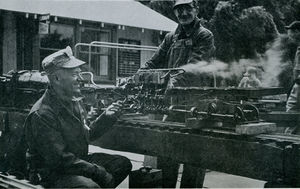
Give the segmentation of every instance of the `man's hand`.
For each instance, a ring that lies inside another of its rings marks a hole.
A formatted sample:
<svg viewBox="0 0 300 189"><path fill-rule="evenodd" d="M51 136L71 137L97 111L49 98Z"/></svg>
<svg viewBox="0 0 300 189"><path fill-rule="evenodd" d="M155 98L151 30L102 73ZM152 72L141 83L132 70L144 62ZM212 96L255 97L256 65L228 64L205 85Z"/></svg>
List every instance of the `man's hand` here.
<svg viewBox="0 0 300 189"><path fill-rule="evenodd" d="M172 77L171 76L168 82L168 86L167 86L168 88L179 87L183 87L188 86L188 83L186 83L187 77L186 79L186 74L182 74Z"/></svg>
<svg viewBox="0 0 300 189"><path fill-rule="evenodd" d="M109 106L107 107L105 111L105 115L111 117L119 117L121 114L121 110L123 106L121 101L116 101L118 102L113 103Z"/></svg>
<svg viewBox="0 0 300 189"><path fill-rule="evenodd" d="M167 87L168 88L172 88L176 86L177 85L177 81L175 77L171 77L168 82Z"/></svg>
<svg viewBox="0 0 300 189"><path fill-rule="evenodd" d="M98 184L101 188L114 188L114 179L112 175L106 171L106 169L100 166L96 165L94 165L95 167L93 176L92 180Z"/></svg>
<svg viewBox="0 0 300 189"><path fill-rule="evenodd" d="M106 176L105 176L103 181L100 186L104 188L115 188L115 184L114 179L112 175L110 173L106 172Z"/></svg>

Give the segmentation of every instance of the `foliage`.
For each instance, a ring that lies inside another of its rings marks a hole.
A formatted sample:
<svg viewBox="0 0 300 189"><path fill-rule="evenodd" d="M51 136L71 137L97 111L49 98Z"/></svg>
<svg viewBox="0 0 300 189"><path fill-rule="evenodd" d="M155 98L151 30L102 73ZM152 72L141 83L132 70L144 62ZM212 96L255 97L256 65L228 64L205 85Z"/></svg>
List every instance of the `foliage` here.
<svg viewBox="0 0 300 189"><path fill-rule="evenodd" d="M263 7L253 7L245 9L240 8L237 3L231 2L219 2L215 10L214 16L212 18L210 22L212 32L214 33L216 46L217 48L216 53L216 57L221 60L228 62L241 59L242 58L257 58L259 54L263 54L266 49L266 45L271 42L277 37L278 33L272 15L267 12Z"/></svg>
<svg viewBox="0 0 300 189"><path fill-rule="evenodd" d="M290 75L293 65L293 61L297 44L293 42L284 34L286 31L284 26L288 25L295 20L300 20L300 0L222 0L198 0L199 10L198 17L202 19L205 26L212 31L215 37L216 54L216 58L229 64L234 61L238 62L242 59L258 59L265 56L266 51L275 45L281 56L282 71L279 75L281 85L288 86L291 81ZM150 7L164 15L176 21L175 17L172 10L172 1L150 0Z"/></svg>
<svg viewBox="0 0 300 189"><path fill-rule="evenodd" d="M290 23L295 20L300 20L300 0L222 0L233 4L237 4L241 10L256 6L261 6L265 8L267 12L272 13L270 14L274 17L274 21L278 29L281 33L285 31L284 26ZM163 0L165 1L157 0L142 0L141 2L144 4L148 4L151 8L172 19L176 21L172 9L173 0ZM199 15L198 13L199 18L202 18L209 21L213 16L215 12L215 9L220 1L221 0L197 0L199 5Z"/></svg>
<svg viewBox="0 0 300 189"><path fill-rule="evenodd" d="M292 73L293 71L295 54L297 49L297 45L298 47L300 43L300 32L299 34L294 36L293 38L291 37L286 34L281 34L275 42L274 47L280 55L281 60L280 60L282 63L283 69L279 76L279 79L281 83L281 86L285 86L290 87L293 83Z"/></svg>
<svg viewBox="0 0 300 189"><path fill-rule="evenodd" d="M264 54L267 48L267 44L274 41L278 37L278 32L275 23L274 23L272 15L266 11L263 7L251 7L243 10L239 18L240 23L237 32L240 32L240 38L238 39L239 43L236 44L237 49L243 49L239 53L246 58L256 58L258 54Z"/></svg>
<svg viewBox="0 0 300 189"><path fill-rule="evenodd" d="M173 0L163 0L165 1L157 0L151 0L149 5L151 9L152 9L171 19L175 21L176 21L176 17L173 12Z"/></svg>
<svg viewBox="0 0 300 189"><path fill-rule="evenodd" d="M227 62L231 61L235 59L233 55L237 54L235 53L236 49L234 48L237 40L235 39L237 38L236 34L239 35L239 33L234 31L237 31L240 23L237 16L238 14L234 4L230 2L219 2L215 10L214 16L212 18L210 22L211 27L210 28L214 34L215 38L215 46L217 47L216 52L216 57L221 60Z"/></svg>
<svg viewBox="0 0 300 189"><path fill-rule="evenodd" d="M276 37L277 33L277 26L279 27L279 31L285 30L283 26L289 24L294 14L286 10L292 10L291 6L298 0L289 0L289 4L284 0L227 0L223 1L215 0L198 0L199 10L198 18L202 18L204 25L210 29L211 29L215 36L215 42L217 48L216 57L224 61L229 61L236 60L240 58L251 58L255 57L257 53L264 53L266 45ZM176 21L175 15L173 13L172 9L173 1L171 0L166 1L156 0L151 0L149 6L153 9L170 18ZM288 20L282 19L286 14ZM273 20L273 17L278 18Z"/></svg>

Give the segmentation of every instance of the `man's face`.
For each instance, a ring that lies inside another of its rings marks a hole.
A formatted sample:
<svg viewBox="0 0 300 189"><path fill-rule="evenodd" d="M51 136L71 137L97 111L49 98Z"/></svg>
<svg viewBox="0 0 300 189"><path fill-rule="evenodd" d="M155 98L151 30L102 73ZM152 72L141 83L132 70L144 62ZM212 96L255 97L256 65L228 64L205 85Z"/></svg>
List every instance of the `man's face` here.
<svg viewBox="0 0 300 189"><path fill-rule="evenodd" d="M59 86L60 90L62 90L64 95L71 98L75 96L76 97L80 96L80 78L79 74L81 71L81 70L78 66L77 68L63 69L62 69L58 71L57 72L58 81L57 82Z"/></svg>
<svg viewBox="0 0 300 189"><path fill-rule="evenodd" d="M178 20L181 25L186 25L191 24L197 15L197 9L193 6L192 2L191 4L185 4L179 5L174 8L174 13L176 16Z"/></svg>

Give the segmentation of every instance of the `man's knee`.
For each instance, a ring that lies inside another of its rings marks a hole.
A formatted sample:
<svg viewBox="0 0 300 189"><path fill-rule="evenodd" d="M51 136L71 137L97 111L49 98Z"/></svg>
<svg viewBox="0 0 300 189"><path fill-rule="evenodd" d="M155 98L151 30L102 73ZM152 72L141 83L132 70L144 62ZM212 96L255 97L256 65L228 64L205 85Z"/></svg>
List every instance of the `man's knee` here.
<svg viewBox="0 0 300 189"><path fill-rule="evenodd" d="M89 155L88 160L89 162L97 164L104 167L107 171L108 172L114 177L115 183L117 185L125 179L129 174L132 168L132 165L129 159L123 156L117 155L113 155L101 153L97 153Z"/></svg>
<svg viewBox="0 0 300 189"><path fill-rule="evenodd" d="M130 172L132 168L132 164L130 160L127 158L123 156L118 156L119 162L120 160L120 165L121 165L125 173L126 171L129 175L129 171Z"/></svg>
<svg viewBox="0 0 300 189"><path fill-rule="evenodd" d="M129 174L132 168L132 165L129 159L125 157L117 155L115 161L116 159L115 163L116 163L112 169L111 172L114 177L116 186L120 184Z"/></svg>

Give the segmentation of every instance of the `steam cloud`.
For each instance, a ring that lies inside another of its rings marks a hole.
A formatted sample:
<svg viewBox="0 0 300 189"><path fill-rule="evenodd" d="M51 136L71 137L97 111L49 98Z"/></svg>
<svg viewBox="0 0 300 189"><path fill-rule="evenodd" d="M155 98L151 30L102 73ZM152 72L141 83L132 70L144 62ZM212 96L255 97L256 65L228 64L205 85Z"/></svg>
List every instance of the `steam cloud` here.
<svg viewBox="0 0 300 189"><path fill-rule="evenodd" d="M256 59L241 59L238 61L227 63L217 60L211 62L201 61L195 64L188 64L181 67L187 72L197 74L206 73L210 73L225 79L229 79L235 76L238 78L242 78L245 72L247 67L252 66L256 67L258 71L258 78L261 80L263 87L274 87L279 85L278 77L281 72L283 68L280 58L281 52L275 48L276 44L274 43L271 48L267 50L265 54Z"/></svg>

